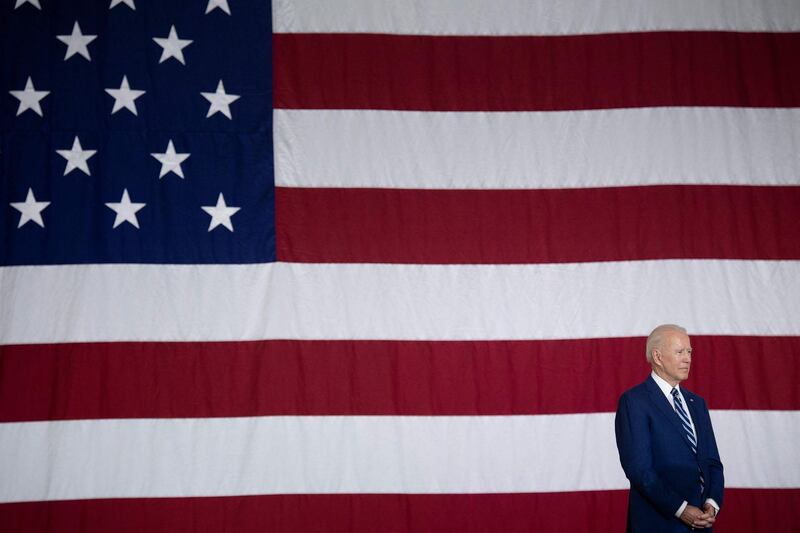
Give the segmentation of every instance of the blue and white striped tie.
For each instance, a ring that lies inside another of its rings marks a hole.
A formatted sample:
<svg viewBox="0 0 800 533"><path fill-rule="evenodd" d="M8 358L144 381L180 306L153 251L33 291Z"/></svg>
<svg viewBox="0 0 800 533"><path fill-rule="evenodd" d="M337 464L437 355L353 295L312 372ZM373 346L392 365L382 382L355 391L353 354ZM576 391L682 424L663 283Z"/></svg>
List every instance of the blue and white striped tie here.
<svg viewBox="0 0 800 533"><path fill-rule="evenodd" d="M692 451L697 455L697 443L691 424L689 417L684 407L680 396L677 389L674 388L670 391L674 399L674 408L682 424L683 428L690 443ZM698 464L700 486L701 495L704 487L704 480Z"/></svg>
<svg viewBox="0 0 800 533"><path fill-rule="evenodd" d="M671 392L674 399L674 408L680 419L684 430L693 450L696 455L696 440L689 417L685 410L677 389L673 388Z"/></svg>

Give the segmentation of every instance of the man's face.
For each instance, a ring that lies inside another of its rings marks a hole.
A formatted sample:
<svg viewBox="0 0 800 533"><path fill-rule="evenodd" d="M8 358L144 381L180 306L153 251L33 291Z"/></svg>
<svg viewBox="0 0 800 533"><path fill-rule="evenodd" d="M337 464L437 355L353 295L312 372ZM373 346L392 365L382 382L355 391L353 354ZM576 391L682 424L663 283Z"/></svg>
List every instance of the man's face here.
<svg viewBox="0 0 800 533"><path fill-rule="evenodd" d="M691 364L691 360L692 350L689 337L685 334L678 331L671 331L665 335L663 343L653 355L654 363L660 371L659 374L673 386L688 378Z"/></svg>

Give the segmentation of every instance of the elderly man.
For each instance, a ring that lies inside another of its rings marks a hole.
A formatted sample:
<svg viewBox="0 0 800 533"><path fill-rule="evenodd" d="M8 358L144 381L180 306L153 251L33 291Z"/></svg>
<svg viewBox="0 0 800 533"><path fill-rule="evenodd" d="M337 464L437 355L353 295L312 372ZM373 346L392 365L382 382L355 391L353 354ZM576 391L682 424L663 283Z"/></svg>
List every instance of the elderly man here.
<svg viewBox="0 0 800 533"><path fill-rule="evenodd" d="M688 377L692 358L692 348L686 330L679 326L669 324L656 327L647 339L646 351L652 372L643 383L625 392L620 398L615 420L616 438L621 464L630 483L628 511L628 532L675 532L711 528L722 503L724 478L723 471L707 406L702 398L678 385Z"/></svg>

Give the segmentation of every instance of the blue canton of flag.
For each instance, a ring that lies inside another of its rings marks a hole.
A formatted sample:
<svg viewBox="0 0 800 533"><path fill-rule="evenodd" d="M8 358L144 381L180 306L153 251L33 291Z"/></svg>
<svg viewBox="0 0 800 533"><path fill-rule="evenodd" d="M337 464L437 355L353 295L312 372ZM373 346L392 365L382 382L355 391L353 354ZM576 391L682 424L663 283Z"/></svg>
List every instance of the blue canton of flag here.
<svg viewBox="0 0 800 533"><path fill-rule="evenodd" d="M233 3L228 0L153 2L138 0L96 1L7 0L0 16L2 106L0 112L2 163L0 265L87 263L255 263L275 261L273 160L272 156L271 25L268 2Z"/></svg>

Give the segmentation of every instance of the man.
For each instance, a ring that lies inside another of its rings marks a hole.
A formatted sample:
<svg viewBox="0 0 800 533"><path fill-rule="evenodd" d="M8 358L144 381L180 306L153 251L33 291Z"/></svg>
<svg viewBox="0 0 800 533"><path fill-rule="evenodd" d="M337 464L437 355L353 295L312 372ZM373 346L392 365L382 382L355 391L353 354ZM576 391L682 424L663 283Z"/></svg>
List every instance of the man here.
<svg viewBox="0 0 800 533"><path fill-rule="evenodd" d="M702 398L678 385L688 378L692 357L690 340L684 328L669 324L656 327L648 338L646 347L647 359L652 369L650 376L641 384L625 392L620 398L615 420L616 440L622 466L631 485L628 508L628 532L678 532L711 528L722 504L724 478L723 471L707 406Z"/></svg>

